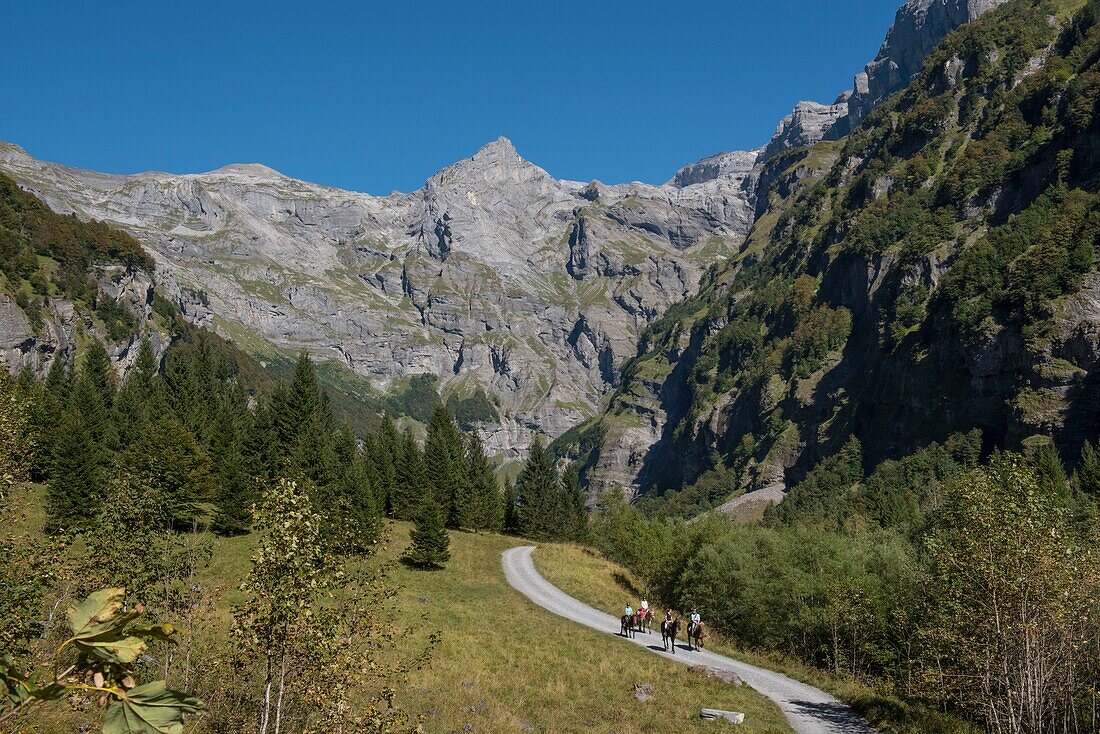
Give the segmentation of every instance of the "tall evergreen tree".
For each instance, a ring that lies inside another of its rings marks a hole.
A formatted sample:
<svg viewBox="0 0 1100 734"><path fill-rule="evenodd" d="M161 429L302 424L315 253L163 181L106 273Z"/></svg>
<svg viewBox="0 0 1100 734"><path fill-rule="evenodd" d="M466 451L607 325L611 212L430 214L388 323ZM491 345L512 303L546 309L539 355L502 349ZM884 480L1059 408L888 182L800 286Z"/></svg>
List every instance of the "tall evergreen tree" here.
<svg viewBox="0 0 1100 734"><path fill-rule="evenodd" d="M1044 443L1037 448L1033 458L1040 487L1049 492L1054 496L1064 501L1068 499L1069 493L1066 475L1057 451L1052 443Z"/></svg>
<svg viewBox="0 0 1100 734"><path fill-rule="evenodd" d="M464 486L468 489L463 500L459 505L459 525L477 531L500 531L503 525L504 515L504 502L497 482L480 438L473 431L468 438L466 454L466 473Z"/></svg>
<svg viewBox="0 0 1100 734"><path fill-rule="evenodd" d="M557 537L561 535L563 519L560 484L558 476L548 452L540 439L536 438L531 446L528 458L517 482L515 503L519 531L525 535L536 538Z"/></svg>
<svg viewBox="0 0 1100 734"><path fill-rule="evenodd" d="M406 428L401 438L396 469L396 480L392 499L394 516L401 519L413 519L419 508L431 495L428 489L423 456L410 429Z"/></svg>
<svg viewBox="0 0 1100 734"><path fill-rule="evenodd" d="M1076 481L1079 489L1094 500L1100 500L1100 450L1086 440L1082 447L1080 458L1075 473Z"/></svg>
<svg viewBox="0 0 1100 734"><path fill-rule="evenodd" d="M456 503L461 481L462 466L461 445L455 446L454 433L457 429L449 413L443 405L437 403L428 426L424 447L425 471L429 489L433 498L441 508L450 527L455 525L457 512Z"/></svg>
<svg viewBox="0 0 1100 734"><path fill-rule="evenodd" d="M415 525L410 534L411 543L405 554L406 560L412 565L424 568L442 568L450 558L449 547L450 539L444 524L443 514L437 503L428 497L421 505L416 515Z"/></svg>
<svg viewBox="0 0 1100 734"><path fill-rule="evenodd" d="M588 532L588 518L586 506L586 496L581 486L579 476L574 465L570 464L563 473L561 477L563 509L563 529L566 536L571 539L580 541L586 539Z"/></svg>
<svg viewBox="0 0 1100 734"><path fill-rule="evenodd" d="M376 481L376 491L381 499L383 508L386 515L392 517L395 513L394 503L397 481L397 463L399 459L400 445L400 438L390 414L386 412L375 441L372 456Z"/></svg>
<svg viewBox="0 0 1100 734"><path fill-rule="evenodd" d="M103 495L107 458L88 421L79 409L72 409L63 416L52 447L51 469L46 502L46 531L52 533L66 531L83 531L91 527L99 513Z"/></svg>
<svg viewBox="0 0 1100 734"><path fill-rule="evenodd" d="M251 524L251 507L258 499L255 482L250 478L245 456L246 437L249 433L249 415L243 390L235 386L227 389L220 402L207 449L211 462L211 469L216 482L214 500L216 511L213 524L215 532L226 535L234 535L247 532Z"/></svg>
<svg viewBox="0 0 1100 734"><path fill-rule="evenodd" d="M503 532L510 534L519 534L521 531L516 502L517 495L515 482L510 478L505 481L502 495L503 513Z"/></svg>
<svg viewBox="0 0 1100 734"><path fill-rule="evenodd" d="M157 373L158 365L148 338L143 338L140 343L137 356L117 395L115 406L115 413L120 441L123 447L128 446L144 428L156 410L153 404L154 382Z"/></svg>
<svg viewBox="0 0 1100 734"><path fill-rule="evenodd" d="M189 530L202 518L198 503L211 499L209 492L211 481L209 457L186 426L176 418L168 416L151 421L134 444L125 452L120 461L122 471L155 502L160 514L159 523L164 529Z"/></svg>

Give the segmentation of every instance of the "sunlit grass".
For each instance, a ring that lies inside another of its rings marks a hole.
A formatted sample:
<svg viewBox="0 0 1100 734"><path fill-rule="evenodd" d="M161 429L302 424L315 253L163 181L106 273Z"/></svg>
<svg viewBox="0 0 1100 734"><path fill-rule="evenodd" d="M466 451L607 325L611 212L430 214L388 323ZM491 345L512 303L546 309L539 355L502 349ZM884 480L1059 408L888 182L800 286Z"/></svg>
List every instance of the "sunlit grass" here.
<svg viewBox="0 0 1100 734"><path fill-rule="evenodd" d="M769 653L747 650L718 635L711 634L706 641L707 648L752 664L781 672L793 678L822 689L847 702L884 734L977 734L979 729L954 717L941 714L924 706L910 704L879 687L860 681L835 677L792 658ZM636 604L642 584L626 569L590 549L573 545L547 545L538 547L533 555L536 567L546 578L567 593L589 605L614 614L628 602ZM663 609L657 600L651 599L651 604L657 609Z"/></svg>

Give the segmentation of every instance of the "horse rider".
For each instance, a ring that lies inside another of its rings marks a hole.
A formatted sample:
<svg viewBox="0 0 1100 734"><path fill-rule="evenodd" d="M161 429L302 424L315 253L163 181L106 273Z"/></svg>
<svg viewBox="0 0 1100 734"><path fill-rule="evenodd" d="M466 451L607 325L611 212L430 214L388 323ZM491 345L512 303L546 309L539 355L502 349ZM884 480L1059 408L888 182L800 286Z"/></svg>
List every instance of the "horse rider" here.
<svg viewBox="0 0 1100 734"><path fill-rule="evenodd" d="M625 616L630 617L632 617L634 613L632 606L629 603L625 608Z"/></svg>
<svg viewBox="0 0 1100 734"><path fill-rule="evenodd" d="M694 607L690 616L689 630L689 634L694 635L695 631L701 623L701 616L698 612Z"/></svg>
<svg viewBox="0 0 1100 734"><path fill-rule="evenodd" d="M649 603L647 598L643 598L640 603L639 608L639 615L643 620L649 611Z"/></svg>

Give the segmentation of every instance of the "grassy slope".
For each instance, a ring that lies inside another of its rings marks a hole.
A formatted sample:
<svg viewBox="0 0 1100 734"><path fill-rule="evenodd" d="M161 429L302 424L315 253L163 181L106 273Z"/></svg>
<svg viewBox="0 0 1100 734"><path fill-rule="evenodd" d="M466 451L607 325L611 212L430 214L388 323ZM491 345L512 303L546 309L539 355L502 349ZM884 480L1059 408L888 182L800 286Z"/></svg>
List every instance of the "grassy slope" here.
<svg viewBox="0 0 1100 734"><path fill-rule="evenodd" d="M629 646L613 635L594 632L540 609L506 584L501 567L501 552L522 542L506 536L452 533L452 560L444 571L423 572L396 565L394 573L401 588L393 609L411 631L403 644L408 656L421 648L433 631L442 635L428 668L414 672L397 702L412 713L425 715L424 732L463 731L468 723L477 732L681 732L714 730L697 718L700 707L717 707L747 712L748 716L742 731L758 734L790 732L779 710L748 688L734 688ZM211 564L202 575L218 591L219 603L207 629L209 635L223 640L231 622L231 606L241 599L236 587L248 570L256 537L217 538ZM73 731L85 719L78 712L42 709L26 730L49 734ZM16 531L31 532L42 525L41 498L43 487L38 486L22 499ZM408 545L408 523L395 523L381 559L394 559ZM633 699L633 683L653 683L657 699L644 704ZM563 558L577 551L562 549Z"/></svg>
<svg viewBox="0 0 1100 734"><path fill-rule="evenodd" d="M442 641L431 666L413 676L407 696L418 713L437 712L427 723L428 731L448 732L472 723L477 731L521 731L529 724L544 732L653 732L709 730L698 718L698 710L705 706L747 711L746 732L790 732L778 709L752 691L730 687L623 644L612 634L603 634L575 625L535 606L506 584L501 567L501 552L517 544L516 538L452 533L452 559L446 570L433 573L398 568L398 580L404 587L397 604L408 621L422 617L421 630L442 630ZM645 704L635 701L631 685L650 682L656 689L656 700ZM407 525L396 526L390 552L405 547ZM481 714L469 713L481 700L488 706Z"/></svg>
<svg viewBox="0 0 1100 734"><path fill-rule="evenodd" d="M712 634L705 643L708 649L780 672L829 692L853 706L884 734L976 734L978 730L959 720L906 704L893 696L852 680L838 679L793 660L770 654L762 654L738 648L735 644ZM636 604L641 584L624 568L589 549L572 545L548 545L539 547L534 554L535 565L546 578L567 593L592 606L614 613L628 602ZM656 599L651 601L655 608L661 608Z"/></svg>

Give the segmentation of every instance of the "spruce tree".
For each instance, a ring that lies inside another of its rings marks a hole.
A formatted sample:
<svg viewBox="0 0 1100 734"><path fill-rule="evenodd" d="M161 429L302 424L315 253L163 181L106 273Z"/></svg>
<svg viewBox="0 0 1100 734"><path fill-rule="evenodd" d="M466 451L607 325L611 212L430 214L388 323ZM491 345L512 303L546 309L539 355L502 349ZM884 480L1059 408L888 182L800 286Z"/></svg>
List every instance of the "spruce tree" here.
<svg viewBox="0 0 1100 734"><path fill-rule="evenodd" d="M393 501L394 516L401 519L413 519L420 505L432 496L427 487L427 482L423 456L410 429L406 428L401 439L396 469L396 479L393 494Z"/></svg>
<svg viewBox="0 0 1100 734"><path fill-rule="evenodd" d="M153 401L154 381L157 371L157 363L149 340L145 337L140 343L137 356L116 397L115 412L120 442L123 447L128 446L143 429L155 412Z"/></svg>
<svg viewBox="0 0 1100 734"><path fill-rule="evenodd" d="M503 532L510 534L520 534L520 525L517 511L516 500L516 486L514 481L510 478L505 481L502 499L503 509Z"/></svg>
<svg viewBox="0 0 1100 734"><path fill-rule="evenodd" d="M483 445L476 433L471 433L467 442L465 487L468 487L465 502L460 503L460 524L476 531L500 531L503 525L504 513L504 505L501 493L489 461L485 454Z"/></svg>
<svg viewBox="0 0 1100 734"><path fill-rule="evenodd" d="M528 458L517 482L515 501L518 529L521 534L536 538L547 538L561 535L564 520L559 478L550 457L540 438L536 438L531 446Z"/></svg>
<svg viewBox="0 0 1100 734"><path fill-rule="evenodd" d="M456 517L456 498L460 468L460 456L455 455L450 431L454 426L451 416L441 404L436 405L428 426L424 447L425 472L429 489L433 498L443 511L448 525L453 527Z"/></svg>
<svg viewBox="0 0 1100 734"><path fill-rule="evenodd" d="M245 445L249 420L246 399L241 388L229 388L220 402L207 449L211 462L211 469L217 485L214 496L215 514L213 525L215 531L224 535L235 535L247 532L251 524L251 506L257 501L256 484L249 476L245 455Z"/></svg>
<svg viewBox="0 0 1100 734"><path fill-rule="evenodd" d="M573 540L581 541L586 539L588 534L588 519L586 507L586 496L581 486L578 473L574 465L570 464L564 472L561 479L564 523L563 528L566 537Z"/></svg>
<svg viewBox="0 0 1100 734"><path fill-rule="evenodd" d="M384 415L381 427L374 442L374 451L371 458L374 464L374 474L376 478L376 491L382 503L383 510L387 516L391 517L395 516L394 502L397 480L397 465L400 447L400 439L391 416L388 412Z"/></svg>
<svg viewBox="0 0 1100 734"><path fill-rule="evenodd" d="M438 504L429 498L422 503L416 515L415 525L410 534L411 543L405 554L405 559L409 564L423 568L442 568L450 558L449 549L450 539L444 524L443 513Z"/></svg>
<svg viewBox="0 0 1100 734"><path fill-rule="evenodd" d="M1086 441L1083 445L1075 474L1077 484L1080 490L1094 500L1100 500L1100 449Z"/></svg>
<svg viewBox="0 0 1100 734"><path fill-rule="evenodd" d="M87 530L92 526L100 510L105 479L106 457L88 422L80 410L74 409L65 414L59 426L52 450L50 482L47 489L45 530L50 533Z"/></svg>
<svg viewBox="0 0 1100 734"><path fill-rule="evenodd" d="M1066 475L1057 451L1052 443L1044 443L1037 448L1033 458L1040 487L1063 501L1068 499L1069 493Z"/></svg>

